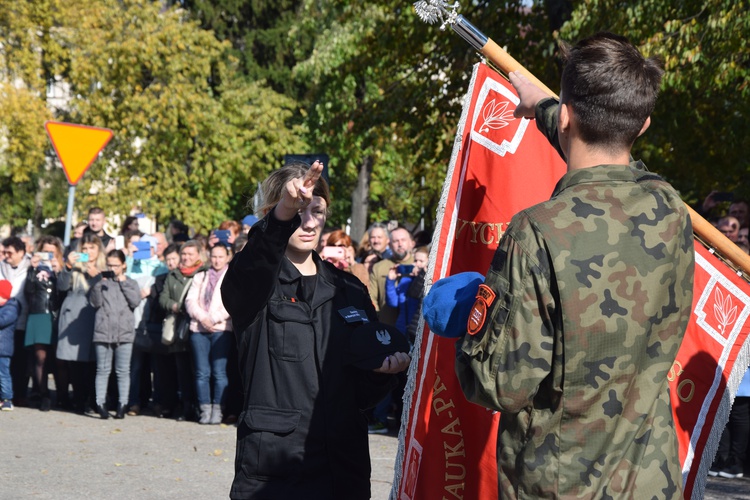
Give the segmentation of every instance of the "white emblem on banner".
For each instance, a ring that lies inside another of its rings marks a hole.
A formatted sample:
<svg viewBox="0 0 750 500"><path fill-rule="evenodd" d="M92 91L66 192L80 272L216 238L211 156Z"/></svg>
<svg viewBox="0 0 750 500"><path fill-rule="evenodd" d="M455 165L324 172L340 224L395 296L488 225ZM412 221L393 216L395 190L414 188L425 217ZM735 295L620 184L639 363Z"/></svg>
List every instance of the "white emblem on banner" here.
<svg viewBox="0 0 750 500"><path fill-rule="evenodd" d="M520 101L512 92L499 82L488 77L484 82L478 96L472 119L471 140L482 145L500 156L505 156L506 152L515 153L520 144L529 123L528 119L517 119L513 117L513 111ZM504 138L499 142L491 137L499 135L495 131L506 128L515 122L519 124L510 142Z"/></svg>
<svg viewBox="0 0 750 500"><path fill-rule="evenodd" d="M750 298L733 283L717 270L700 255L696 253L696 265L702 268L711 276L706 286L703 290L695 306L696 324L707 333L722 346L732 345L740 331L741 326L745 323L750 312L744 304L750 303Z"/></svg>

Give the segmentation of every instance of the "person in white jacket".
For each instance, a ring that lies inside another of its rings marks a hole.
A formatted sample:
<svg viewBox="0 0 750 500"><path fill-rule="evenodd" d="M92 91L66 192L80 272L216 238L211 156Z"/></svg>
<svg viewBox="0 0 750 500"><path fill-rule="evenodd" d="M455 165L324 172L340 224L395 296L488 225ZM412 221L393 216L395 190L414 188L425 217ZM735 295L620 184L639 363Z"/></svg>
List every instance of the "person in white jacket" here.
<svg viewBox="0 0 750 500"><path fill-rule="evenodd" d="M185 300L186 310L191 319L190 326L190 338L194 360L197 398L200 409L199 424L217 424L221 423L226 402L226 390L228 382L226 370L228 354L233 340L231 319L223 304L221 296L221 286L232 254L229 248L220 244L213 247L210 252L210 268L196 274Z"/></svg>

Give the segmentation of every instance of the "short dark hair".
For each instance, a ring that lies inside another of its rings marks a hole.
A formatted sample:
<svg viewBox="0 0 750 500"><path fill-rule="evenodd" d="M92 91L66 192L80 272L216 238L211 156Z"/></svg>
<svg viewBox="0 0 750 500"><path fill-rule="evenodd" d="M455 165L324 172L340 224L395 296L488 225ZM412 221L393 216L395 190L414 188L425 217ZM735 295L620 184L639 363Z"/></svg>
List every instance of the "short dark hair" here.
<svg viewBox="0 0 750 500"><path fill-rule="evenodd" d="M120 250L114 249L116 250L111 250L107 253L106 257L108 258L113 257L118 258L122 264L126 262L126 258L125 253Z"/></svg>
<svg viewBox="0 0 750 500"><path fill-rule="evenodd" d="M645 58L627 38L609 33L602 32L580 41L572 48L562 43L560 48L565 62L561 85L561 102L572 108L583 141L593 146L614 149L630 148L640 132L643 125L654 109L663 71L662 62L656 57Z"/></svg>
<svg viewBox="0 0 750 500"><path fill-rule="evenodd" d="M163 253L163 257L172 253L177 253L179 256L181 245L177 243L173 243L168 245L165 249Z"/></svg>
<svg viewBox="0 0 750 500"><path fill-rule="evenodd" d="M13 247L16 252L21 252L26 253L26 246L24 242L19 237L15 236L11 236L4 239L2 242L3 247Z"/></svg>
<svg viewBox="0 0 750 500"><path fill-rule="evenodd" d="M96 214L105 214L104 210L100 207L93 207L89 209L88 213L89 215Z"/></svg>

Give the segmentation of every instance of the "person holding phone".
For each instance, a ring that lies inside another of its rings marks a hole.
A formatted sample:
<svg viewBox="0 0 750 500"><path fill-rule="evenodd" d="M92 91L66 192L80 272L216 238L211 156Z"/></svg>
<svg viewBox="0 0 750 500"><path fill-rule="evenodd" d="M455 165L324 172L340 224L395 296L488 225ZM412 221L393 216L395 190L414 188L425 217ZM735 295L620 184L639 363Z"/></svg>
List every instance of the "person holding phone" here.
<svg viewBox="0 0 750 500"><path fill-rule="evenodd" d="M96 376L95 380L96 410L103 420L110 417L106 407L107 388L114 357L114 363L118 389L118 402L115 418L120 419L124 418L128 403L130 383L130 364L135 334L133 310L138 306L141 300L141 293L137 282L125 275L126 261L124 253L120 250L111 250L107 255L106 260L108 270L101 273L102 279L92 287L90 294L90 301L96 312L93 340L96 356Z"/></svg>
<svg viewBox="0 0 750 500"><path fill-rule="evenodd" d="M275 171L264 182L262 188L264 199L259 211L264 217L250 229L246 246L231 262L221 287L223 302L230 314L238 340L240 366L245 388L244 411L238 425L235 473L230 498L288 498L357 500L370 498L370 461L364 409L371 407L395 385L395 374L407 369L410 359L407 353L398 352L385 356L379 368L371 370L360 369L345 361L345 355L354 331L364 323L377 321L376 313L363 284L353 276L322 260L315 251L326 220L329 202L328 186L321 176L323 165L318 160L310 167L294 163Z"/></svg>
<svg viewBox="0 0 750 500"><path fill-rule="evenodd" d="M337 254L335 259L339 260L343 259L347 265L343 266L337 266L354 275L369 289L369 272L365 264L356 262L355 257L357 252L351 237L342 230L338 229L329 233L327 243L323 249L320 257L328 261L327 254L328 249L336 249Z"/></svg>
<svg viewBox="0 0 750 500"><path fill-rule="evenodd" d="M226 404L227 374L227 360L233 340L231 319L222 302L220 289L231 258L231 249L223 245L215 245L210 252L210 268L196 274L185 299L185 306L190 319L190 339L194 361L196 393L200 411L199 424L220 424Z"/></svg>
<svg viewBox="0 0 750 500"><path fill-rule="evenodd" d="M214 247L215 245L220 244L227 247L232 247L240 233L242 226L237 221L231 220L227 220L222 222L216 230L212 230L208 240L208 245L209 249Z"/></svg>
<svg viewBox="0 0 750 500"><path fill-rule="evenodd" d="M57 286L57 278L63 267L62 259L63 247L62 242L57 237L45 235L40 238L36 244L35 251L31 259L24 291L28 312L24 343L25 347L33 350L32 375L41 399L40 404L40 411L49 411L51 407L51 402L48 389L48 380L49 364L48 355L51 350L51 346L56 342L57 320L59 309Z"/></svg>
<svg viewBox="0 0 750 500"><path fill-rule="evenodd" d="M101 272L107 268L103 245L99 237L91 233L86 233L76 244L73 251L68 254L65 265L58 276L58 291L66 294L61 306L58 324L57 367L59 384L57 388L58 404L66 408L71 407L81 413L87 411L94 391L95 356L92 347L92 341L95 317L95 310L89 302L88 292L101 278ZM73 386L75 399L71 404L68 391L69 383Z"/></svg>

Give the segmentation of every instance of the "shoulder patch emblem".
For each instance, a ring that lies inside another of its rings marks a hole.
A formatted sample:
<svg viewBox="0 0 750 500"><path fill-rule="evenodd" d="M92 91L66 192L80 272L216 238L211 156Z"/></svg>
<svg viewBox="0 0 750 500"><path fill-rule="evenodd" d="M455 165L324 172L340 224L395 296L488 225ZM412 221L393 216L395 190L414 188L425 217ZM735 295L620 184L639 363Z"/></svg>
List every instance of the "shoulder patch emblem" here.
<svg viewBox="0 0 750 500"><path fill-rule="evenodd" d="M469 335L474 335L480 331L486 321L487 311L496 298L495 292L488 286L484 284L481 284L476 295L476 300L470 312L467 324L467 331Z"/></svg>
<svg viewBox="0 0 750 500"><path fill-rule="evenodd" d="M484 301L487 306L491 305L494 301L496 297L495 293L490 287L485 284L480 284L479 287L476 298L484 300Z"/></svg>
<svg viewBox="0 0 750 500"><path fill-rule="evenodd" d="M472 307L467 324L467 331L469 335L476 335L485 323L487 312L487 307L482 299L477 299Z"/></svg>

